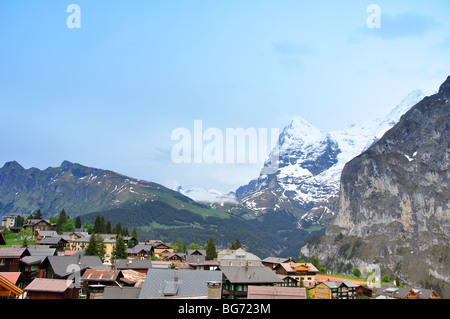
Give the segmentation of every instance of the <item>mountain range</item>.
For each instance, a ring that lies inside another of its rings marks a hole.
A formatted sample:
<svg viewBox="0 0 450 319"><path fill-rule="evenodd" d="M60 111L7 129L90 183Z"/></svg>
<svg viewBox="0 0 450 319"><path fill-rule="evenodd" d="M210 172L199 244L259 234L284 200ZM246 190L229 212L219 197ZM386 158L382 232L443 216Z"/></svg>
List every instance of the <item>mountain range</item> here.
<svg viewBox="0 0 450 319"><path fill-rule="evenodd" d="M215 211L203 206L184 196L159 184L128 177L112 171L88 167L78 164L65 161L58 167L50 167L44 170L40 170L36 168L24 169L16 160L5 164L0 170L0 216L11 214L32 214L39 208L46 217L58 214L64 208L70 216L84 215L89 213L111 209L132 206L136 206L149 202L160 201L168 204L177 209L189 209L207 215L214 215Z"/></svg>
<svg viewBox="0 0 450 319"><path fill-rule="evenodd" d="M323 132L303 118L297 117L282 131L277 148L273 150L259 176L251 181L246 185L239 187L235 192L224 194L217 191L207 191L197 187L190 190L185 190L180 186L177 191L193 199L215 207L219 204L237 202L241 208L239 212L245 209L244 217L248 219L254 219L272 210L281 210L288 211L296 217L299 228L311 231L324 229L329 219L335 214L340 182L340 176L345 164L361 153L382 137L384 133L397 124L403 114L426 96L422 91L416 90L411 93L385 117L354 124L340 130L329 132ZM268 168L273 166L270 159L278 158L278 171L268 174ZM235 210L230 208L231 213Z"/></svg>
<svg viewBox="0 0 450 319"><path fill-rule="evenodd" d="M402 283L421 288L433 288L444 298L450 298L450 192L449 188L450 180L449 168L450 150L450 76L441 86L438 93L422 100L404 115L399 122L378 141L363 153L346 164L341 174L339 199L335 216L329 222L324 236L308 241L301 250L304 256L316 255L331 271L350 273L356 267L362 267L372 264L379 266L382 274L386 274Z"/></svg>
<svg viewBox="0 0 450 319"><path fill-rule="evenodd" d="M230 206L236 213L241 207L233 202L223 202L230 198L221 199L216 208L204 205L175 191L158 184L128 177L112 171L89 167L65 161L58 167L52 167L42 170L35 168L25 169L19 163L12 161L5 164L0 170L0 217L9 214L23 214L28 215L40 209L44 218L58 215L63 208L70 217L80 216L83 223L86 220L93 223L99 214L114 225L119 222L130 229L136 226L139 239L143 240L155 238L170 242L182 238L186 244L193 243L205 244L212 235L217 246L225 248L239 238L246 244L248 249L262 256L274 255L278 254L292 256L298 255L299 248L303 240L308 236L307 232L297 229L295 221L290 214L281 212L274 214L269 213L257 221L249 221L237 215L228 213Z"/></svg>

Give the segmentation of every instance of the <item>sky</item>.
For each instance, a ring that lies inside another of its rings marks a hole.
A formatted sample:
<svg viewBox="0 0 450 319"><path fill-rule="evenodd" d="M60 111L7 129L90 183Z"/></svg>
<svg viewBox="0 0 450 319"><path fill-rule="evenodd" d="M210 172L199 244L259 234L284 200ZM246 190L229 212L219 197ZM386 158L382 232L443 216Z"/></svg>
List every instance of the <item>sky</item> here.
<svg viewBox="0 0 450 319"><path fill-rule="evenodd" d="M155 182L171 188L181 185L185 188L198 187L229 192L257 177L263 164L262 155L257 163L174 163L172 152L177 143L191 141L192 154L197 141L203 142L200 151L210 142L200 135L210 128L226 136L226 129L282 130L296 116L301 116L323 131L333 131L357 122L384 116L413 90L420 89L429 94L434 93L450 74L450 0L369 1L231 0L113 1L93 0L3 0L0 9L0 167L6 162L15 160L26 168L36 167L40 169L59 166L64 160L92 167L112 170L131 177ZM190 133L191 138L171 136L181 128ZM195 121L203 123L201 133L195 137Z"/></svg>

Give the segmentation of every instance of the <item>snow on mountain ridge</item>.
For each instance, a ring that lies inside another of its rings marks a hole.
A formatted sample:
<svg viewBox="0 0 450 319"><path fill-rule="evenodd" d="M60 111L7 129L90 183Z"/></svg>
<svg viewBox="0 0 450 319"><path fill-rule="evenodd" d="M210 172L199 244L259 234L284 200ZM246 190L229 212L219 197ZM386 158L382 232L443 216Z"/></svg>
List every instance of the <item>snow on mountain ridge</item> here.
<svg viewBox="0 0 450 319"><path fill-rule="evenodd" d="M218 190L212 189L208 191L200 187L195 186L190 189L186 190L181 186L178 186L175 190L180 193L190 198L195 201L203 203L218 204L231 203L235 204L238 203L236 197L231 193L225 194Z"/></svg>
<svg viewBox="0 0 450 319"><path fill-rule="evenodd" d="M253 180L247 185L241 187L236 191L236 195L244 206L260 212L275 207L279 204L289 202L299 219L299 224L305 221L320 223L324 221L324 214L334 215L334 202L339 190L340 176L345 164L359 155L379 139L400 120L401 116L426 96L422 91L418 90L412 92L385 117L350 125L343 129L327 133L320 130L301 117L296 117L283 131L279 139L279 148L272 151L271 156L278 153L279 167L277 173L270 175L263 174L263 170L258 178Z"/></svg>

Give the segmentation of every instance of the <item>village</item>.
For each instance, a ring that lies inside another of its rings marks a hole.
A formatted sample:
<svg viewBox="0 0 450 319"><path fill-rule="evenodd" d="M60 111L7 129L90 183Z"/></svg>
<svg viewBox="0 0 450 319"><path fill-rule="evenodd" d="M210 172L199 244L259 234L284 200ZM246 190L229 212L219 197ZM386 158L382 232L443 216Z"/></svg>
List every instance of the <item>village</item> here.
<svg viewBox="0 0 450 319"><path fill-rule="evenodd" d="M269 257L262 259L246 250L240 243L230 249L214 249L214 257L210 255L204 247L189 247L182 253L174 245L157 239L140 242L135 237L112 234L90 234L83 228L59 234L55 229L56 225L45 219L28 219L19 227L14 227L14 221L4 218L0 235L0 299L252 299L274 300L279 299L441 299L434 290L386 284L376 288L363 279L349 279L321 273L311 262L297 262L292 258ZM7 238L16 238L21 230L27 230L33 234L33 241L17 245L8 244ZM101 244L101 256L89 254L90 244L96 237ZM120 254L119 246L125 247Z"/></svg>

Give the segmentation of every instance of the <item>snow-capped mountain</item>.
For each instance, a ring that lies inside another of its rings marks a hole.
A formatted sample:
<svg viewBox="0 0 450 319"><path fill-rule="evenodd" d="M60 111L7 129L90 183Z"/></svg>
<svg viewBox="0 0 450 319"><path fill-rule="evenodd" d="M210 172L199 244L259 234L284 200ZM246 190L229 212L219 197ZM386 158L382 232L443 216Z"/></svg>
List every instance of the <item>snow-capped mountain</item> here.
<svg viewBox="0 0 450 319"><path fill-rule="evenodd" d="M237 204L238 202L234 194L232 193L225 194L220 191L214 189L210 189L209 191L199 187L194 187L190 189L186 190L181 186L178 186L175 190L183 195L192 199L197 202L211 204L218 204L222 206L228 203L233 204Z"/></svg>
<svg viewBox="0 0 450 319"><path fill-rule="evenodd" d="M256 216L269 210L276 210L283 209L292 213L298 218L299 226L306 229L326 226L326 221L334 215L339 188L340 176L345 164L360 154L378 140L391 128L398 123L402 115L426 96L419 90L411 93L385 117L352 125L334 132L323 132L300 117L295 118L283 131L280 136L278 148L273 150L269 158L273 158L274 153L278 155L278 170L272 174L267 174L267 167L263 168L259 177L253 180L247 185L240 187L236 192L236 196L242 205L253 211ZM264 166L272 165L268 160Z"/></svg>

